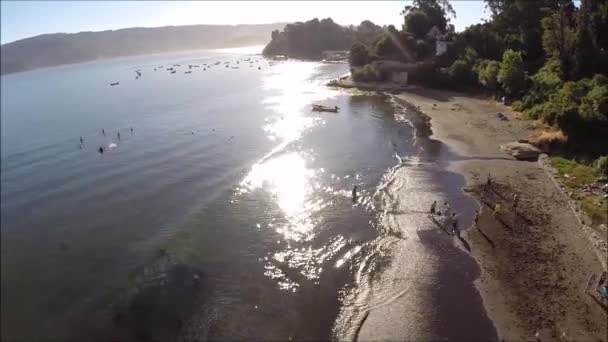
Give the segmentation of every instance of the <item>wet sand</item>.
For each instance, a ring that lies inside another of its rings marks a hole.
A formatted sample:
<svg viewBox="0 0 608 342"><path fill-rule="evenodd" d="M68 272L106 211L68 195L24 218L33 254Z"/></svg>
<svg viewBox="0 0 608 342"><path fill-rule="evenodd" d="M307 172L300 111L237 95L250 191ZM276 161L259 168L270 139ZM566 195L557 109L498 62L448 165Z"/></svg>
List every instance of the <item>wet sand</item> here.
<svg viewBox="0 0 608 342"><path fill-rule="evenodd" d="M469 229L463 236L470 245L470 253L482 269L477 285L485 307L497 330L500 339L508 341L534 340L537 331L541 340L554 340L559 339L589 341L608 340L608 307L583 291L590 273L602 271L602 266L581 230L578 222L558 190L536 162L517 161L500 151L500 144L528 137L531 123L517 119L517 114L493 101L450 92L418 88L412 88L397 97L415 105L431 119L433 138L445 143L460 157L449 164L448 170L462 174L466 181L464 190L477 198L482 208L479 229ZM496 218L490 208L499 201L505 209L510 209L513 193L519 194L520 200L516 213L510 210ZM497 121L494 114L499 111L507 114L509 121ZM493 185L489 190L484 187L488 173L493 178ZM469 315L467 309L463 308L458 314Z"/></svg>
<svg viewBox="0 0 608 342"><path fill-rule="evenodd" d="M448 234L443 217L431 218L428 214L429 204L436 200L440 203L448 201L452 209L458 213L461 227L469 225L478 206L473 198L462 192L465 181L464 176L446 169L450 161L458 157L447 145L429 137L431 133L428 117L417 114L409 104L396 101L395 105L405 111L407 119L416 127L416 138L414 143L423 152L418 155L404 158L393 174L389 174L385 187L381 189L382 229L386 229L374 243L372 249L378 251L373 257L376 262L374 271L360 270L355 277L356 288L346 293L334 330L334 336L339 340L475 340L479 341L498 340L496 329L485 311L481 297L473 282L479 277L480 269L468 252L470 245L466 238ZM461 311L466 307L466 315Z"/></svg>

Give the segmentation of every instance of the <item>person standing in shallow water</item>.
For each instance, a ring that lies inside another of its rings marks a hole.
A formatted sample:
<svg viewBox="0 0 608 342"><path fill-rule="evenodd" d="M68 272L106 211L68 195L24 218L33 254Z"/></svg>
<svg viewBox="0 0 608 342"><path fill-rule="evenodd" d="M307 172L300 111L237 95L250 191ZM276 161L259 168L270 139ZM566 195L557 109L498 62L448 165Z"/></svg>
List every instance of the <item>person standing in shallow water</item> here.
<svg viewBox="0 0 608 342"><path fill-rule="evenodd" d="M105 129L102 129L102 133L105 137L106 136Z"/></svg>
<svg viewBox="0 0 608 342"><path fill-rule="evenodd" d="M121 139L120 132L117 132L117 139L120 140Z"/></svg>
<svg viewBox="0 0 608 342"><path fill-rule="evenodd" d="M431 206L430 211L430 215L435 215L436 209L437 201L434 201Z"/></svg>
<svg viewBox="0 0 608 342"><path fill-rule="evenodd" d="M456 213L452 213L451 220L452 218L452 232L458 237L460 237L460 233L458 225L458 218L456 217Z"/></svg>
<svg viewBox="0 0 608 342"><path fill-rule="evenodd" d="M134 132L133 128L131 126L130 131L132 135Z"/></svg>
<svg viewBox="0 0 608 342"><path fill-rule="evenodd" d="M477 210L475 211L474 222L474 227L478 229L479 229L478 224L479 218L480 214L479 216L479 211Z"/></svg>
<svg viewBox="0 0 608 342"><path fill-rule="evenodd" d="M444 203L444 216L448 217L450 212L450 207L446 200Z"/></svg>
<svg viewBox="0 0 608 342"><path fill-rule="evenodd" d="M352 198L353 202L356 202L357 200L357 189L358 189L357 185L354 185L352 192Z"/></svg>

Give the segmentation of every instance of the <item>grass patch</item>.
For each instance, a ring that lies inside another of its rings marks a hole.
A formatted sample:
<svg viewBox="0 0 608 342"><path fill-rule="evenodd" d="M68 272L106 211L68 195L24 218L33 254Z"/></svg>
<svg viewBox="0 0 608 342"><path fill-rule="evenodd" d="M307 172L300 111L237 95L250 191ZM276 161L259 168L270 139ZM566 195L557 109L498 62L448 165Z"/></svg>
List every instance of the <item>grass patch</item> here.
<svg viewBox="0 0 608 342"><path fill-rule="evenodd" d="M608 224L608 214L607 210L608 202L603 194L588 193L581 190L581 186L593 184L602 175L600 171L592 166L580 163L576 161L567 159L560 157L551 157L550 159L553 167L558 171L560 180L565 186L573 199L579 202L582 208L591 220L592 225Z"/></svg>

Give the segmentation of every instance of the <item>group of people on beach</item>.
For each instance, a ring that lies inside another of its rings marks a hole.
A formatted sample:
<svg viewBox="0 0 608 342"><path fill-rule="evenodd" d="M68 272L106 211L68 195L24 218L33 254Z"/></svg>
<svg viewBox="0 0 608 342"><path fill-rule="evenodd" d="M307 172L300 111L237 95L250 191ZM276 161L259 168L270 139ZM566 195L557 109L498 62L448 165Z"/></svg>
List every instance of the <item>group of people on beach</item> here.
<svg viewBox="0 0 608 342"><path fill-rule="evenodd" d="M79 140L80 142L79 148L82 149L84 146L84 137L82 136L81 135ZM102 155L105 151L104 147L102 146L101 145L98 149L98 153ZM121 138L120 132L117 132L117 138L120 142ZM101 134L102 132L103 136L107 136L106 135L105 129L101 129ZM130 133L134 135L134 131L133 127L130 127Z"/></svg>
<svg viewBox="0 0 608 342"><path fill-rule="evenodd" d="M451 210L450 206L447 201L444 201L443 206L443 210L437 208L437 201L434 201L431 205L429 213L432 217L437 216L443 216L447 218L446 222L444 223L447 227L451 227L451 231L446 230L450 235L450 233L460 237L460 231L458 217L457 213ZM475 213L475 226L479 218L479 214L477 210Z"/></svg>

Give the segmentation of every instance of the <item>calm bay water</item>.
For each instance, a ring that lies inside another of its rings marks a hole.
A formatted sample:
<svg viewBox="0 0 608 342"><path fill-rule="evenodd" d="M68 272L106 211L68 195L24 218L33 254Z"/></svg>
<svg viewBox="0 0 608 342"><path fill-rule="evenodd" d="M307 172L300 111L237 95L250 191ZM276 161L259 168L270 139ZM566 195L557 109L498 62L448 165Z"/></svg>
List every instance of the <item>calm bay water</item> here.
<svg viewBox="0 0 608 342"><path fill-rule="evenodd" d="M134 274L145 268L162 249L205 273L205 305L189 318L187 333L189 337L216 339L304 339L353 338L353 329L360 329L360 314L374 306L363 302L370 292L360 290L371 284L386 244L393 236L405 237L385 215L396 205L390 191L397 168L436 161L438 153L417 141L411 115L384 97L365 95L355 96L325 88L324 83L347 72L348 65L290 61L273 63L243 49L148 56L34 71L2 77L2 218L2 336L31 339L71 337L83 326L94 326L106 317L113 294L127 287ZM317 113L309 111L311 102L340 106L340 113ZM432 170L418 170L410 179L417 184L433 184ZM391 298L404 292L384 284L385 297ZM353 184L360 186L359 202L350 200ZM412 199L412 207L427 206L426 200ZM178 71L171 75L165 68L173 66ZM187 74L189 64L201 65ZM96 151L101 145L107 150L102 156ZM430 282L432 277L411 269ZM362 274L371 280L363 287ZM135 70L141 70L142 76L135 80ZM219 63L204 71L204 65Z"/></svg>

